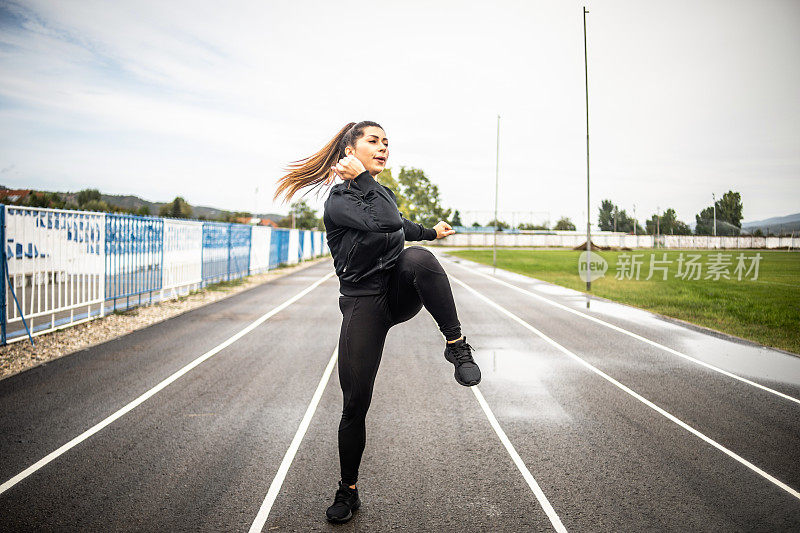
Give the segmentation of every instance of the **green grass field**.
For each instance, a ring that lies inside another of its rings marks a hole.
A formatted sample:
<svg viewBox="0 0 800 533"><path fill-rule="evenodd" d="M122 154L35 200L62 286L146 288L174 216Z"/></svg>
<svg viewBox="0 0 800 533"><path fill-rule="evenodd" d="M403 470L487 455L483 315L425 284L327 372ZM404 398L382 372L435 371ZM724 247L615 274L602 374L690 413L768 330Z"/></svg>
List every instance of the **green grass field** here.
<svg viewBox="0 0 800 533"><path fill-rule="evenodd" d="M630 252L610 251L596 252L609 263L606 275L592 283L592 293L596 295L747 339L800 354L800 252L752 250L674 250L670 251L643 249ZM586 283L578 276L578 251L564 250L497 249L497 267L584 292ZM701 255L695 262L701 265L700 280L678 277L678 260L681 253L684 257L684 268L689 255ZM474 249L449 252L453 255L485 264L492 264L492 249ZM655 270L649 281L651 254L656 261L661 261L665 252L668 263L654 263L667 268L667 280L661 270ZM641 263L639 279L629 270L633 253ZM746 273L756 253L761 254L757 279L753 271ZM744 269L741 282L736 271L739 254L745 254ZM730 279L716 279L713 264L718 264L717 270L727 273Z"/></svg>

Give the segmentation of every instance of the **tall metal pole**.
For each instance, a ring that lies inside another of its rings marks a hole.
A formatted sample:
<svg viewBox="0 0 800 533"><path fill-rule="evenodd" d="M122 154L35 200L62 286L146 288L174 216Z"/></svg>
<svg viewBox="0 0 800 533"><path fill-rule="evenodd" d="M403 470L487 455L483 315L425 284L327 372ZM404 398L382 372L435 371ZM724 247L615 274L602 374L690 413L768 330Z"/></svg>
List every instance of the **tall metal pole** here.
<svg viewBox="0 0 800 533"><path fill-rule="evenodd" d="M615 204L614 209L614 233L616 234L618 230L617 224L618 222L618 208ZM624 243L624 238L620 238L620 236L616 236L617 238L617 242L620 243ZM622 244L619 244L620 247L622 247Z"/></svg>
<svg viewBox="0 0 800 533"><path fill-rule="evenodd" d="M656 236L659 236L660 234L660 206L657 206L657 210L656 214L657 218Z"/></svg>
<svg viewBox="0 0 800 533"><path fill-rule="evenodd" d="M585 76L586 98L586 136L587 158L587 215L586 238L586 265L587 269L586 288L587 292L591 290L591 283L589 273L591 245L590 224L591 217L590 212L590 183L589 160L589 114L588 91L588 61L586 31L586 15L588 12L584 5L583 10L584 42L585 58Z"/></svg>
<svg viewBox="0 0 800 533"><path fill-rule="evenodd" d="M496 183L495 198L494 221L493 257L493 274L496 269L496 246L498 227L498 203L499 181L499 145L500 123L500 115L497 115L497 136L496 159Z"/></svg>
<svg viewBox="0 0 800 533"><path fill-rule="evenodd" d="M713 219L713 234L716 238L717 233L716 226L716 204L715 195L716 194L712 193L713 207L714 218Z"/></svg>

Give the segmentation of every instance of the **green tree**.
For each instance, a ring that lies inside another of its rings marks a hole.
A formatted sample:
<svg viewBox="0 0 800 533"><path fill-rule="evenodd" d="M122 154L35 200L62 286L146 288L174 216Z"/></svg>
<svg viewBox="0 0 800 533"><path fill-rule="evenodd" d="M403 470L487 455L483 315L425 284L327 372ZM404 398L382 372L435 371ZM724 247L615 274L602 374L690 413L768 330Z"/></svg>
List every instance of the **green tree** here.
<svg viewBox="0 0 800 533"><path fill-rule="evenodd" d="M433 226L441 220L449 220L451 210L442 207L439 193L438 186L431 182L421 169L401 167L397 180L400 189L405 203L400 211L404 213L405 218L429 228Z"/></svg>
<svg viewBox="0 0 800 533"><path fill-rule="evenodd" d="M390 168L385 169L375 177L377 181L394 192L399 210L405 218L422 224L426 227L432 227L441 220L449 220L452 209L445 209L441 204L438 186L432 183L421 169L401 167L400 172L395 179ZM454 221L452 225L457 225Z"/></svg>
<svg viewBox="0 0 800 533"><path fill-rule="evenodd" d="M79 191L77 195L77 200L78 206L82 208L86 204L91 201L101 201L101 195L98 189L84 189Z"/></svg>
<svg viewBox="0 0 800 533"><path fill-rule="evenodd" d="M637 233L642 234L646 232L638 222L628 215L625 210L621 210L610 200L607 199L602 201L599 209L598 222L599 229L602 231L613 231L630 233L634 233L634 226Z"/></svg>
<svg viewBox="0 0 800 533"><path fill-rule="evenodd" d="M455 210L452 217L451 226L463 226L463 224L460 217L460 212L457 210Z"/></svg>
<svg viewBox="0 0 800 533"><path fill-rule="evenodd" d="M602 200L599 210L598 226L601 231L614 231L614 219L615 211L619 211L617 207L611 200L605 199L607 200Z"/></svg>
<svg viewBox="0 0 800 533"><path fill-rule="evenodd" d="M238 212L240 211L235 212L223 211L223 221L231 223L241 223L239 219L245 218L243 219L248 219L252 217L252 214L249 212Z"/></svg>
<svg viewBox="0 0 800 533"><path fill-rule="evenodd" d="M92 199L79 206L81 210L89 211L112 212L112 207L110 206L104 201L97 199Z"/></svg>
<svg viewBox="0 0 800 533"><path fill-rule="evenodd" d="M518 229L523 230L549 230L548 224L541 224L541 225L530 223L521 223L518 225Z"/></svg>
<svg viewBox="0 0 800 533"><path fill-rule="evenodd" d="M392 190L395 195L398 209L401 213L406 213L407 209L408 201L404 193L403 189L393 175L391 168L386 168L375 177L378 182Z"/></svg>
<svg viewBox="0 0 800 533"><path fill-rule="evenodd" d="M634 232L634 228L636 228L635 233L644 235L645 231L639 223L634 218L629 216L625 210L621 210L616 212L616 223L617 231L633 234Z"/></svg>
<svg viewBox="0 0 800 533"><path fill-rule="evenodd" d="M696 215L695 233L699 235L709 235L713 234L714 222L714 207L716 207L716 225L717 235L739 235L741 231L741 224L743 207L740 193L732 191L728 191L720 199L716 200L715 205L704 208L701 212Z"/></svg>
<svg viewBox="0 0 800 533"><path fill-rule="evenodd" d="M311 209L308 205L305 200L300 200L291 204L289 214L278 222L279 226L292 228L292 218L294 214L294 227L298 229L313 229L318 227L319 221L315 210Z"/></svg>
<svg viewBox="0 0 800 533"><path fill-rule="evenodd" d="M569 217L561 217L557 222L554 228L556 230L576 230L576 227Z"/></svg>
<svg viewBox="0 0 800 533"><path fill-rule="evenodd" d="M494 218L487 223L487 227L488 226L496 227L498 231L502 231L509 228L509 224L501 220L497 220L496 222Z"/></svg>
<svg viewBox="0 0 800 533"><path fill-rule="evenodd" d="M159 216L175 218L191 218L192 214L192 207L181 197L176 197L172 202L162 205L159 210Z"/></svg>
<svg viewBox="0 0 800 533"><path fill-rule="evenodd" d="M743 218L743 207L740 192L729 191L724 194L722 198L716 202L718 219L721 219L729 224L741 229L741 222Z"/></svg>
<svg viewBox="0 0 800 533"><path fill-rule="evenodd" d="M23 205L32 207L53 208L61 209L65 207L65 202L57 192L32 191L24 200Z"/></svg>
<svg viewBox="0 0 800 533"><path fill-rule="evenodd" d="M655 214L648 220L646 220L646 232L649 234L655 234L657 230L661 235L667 235L671 234L678 235L691 235L691 229L687 224L677 219L677 215L674 209L669 208L661 214Z"/></svg>
<svg viewBox="0 0 800 533"><path fill-rule="evenodd" d="M151 215L149 207L145 205L141 205L137 210L136 209L134 214L141 216L147 216Z"/></svg>

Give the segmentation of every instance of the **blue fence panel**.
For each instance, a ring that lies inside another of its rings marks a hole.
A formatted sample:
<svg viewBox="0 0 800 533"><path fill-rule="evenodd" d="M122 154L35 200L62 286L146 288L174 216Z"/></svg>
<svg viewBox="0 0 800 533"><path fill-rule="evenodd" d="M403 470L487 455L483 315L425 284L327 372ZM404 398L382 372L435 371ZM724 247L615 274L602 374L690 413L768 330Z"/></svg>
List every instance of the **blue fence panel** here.
<svg viewBox="0 0 800 533"><path fill-rule="evenodd" d="M302 262L303 261L304 251L304 237L305 231L301 230L299 231L298 262Z"/></svg>
<svg viewBox="0 0 800 533"><path fill-rule="evenodd" d="M204 284L221 281L227 278L229 265L230 229L231 224L215 222L203 222L202 245L202 272L201 276Z"/></svg>
<svg viewBox="0 0 800 533"><path fill-rule="evenodd" d="M271 269L288 262L289 248L289 239L290 231L287 229L272 229L272 233L270 243L270 247L269 268Z"/></svg>
<svg viewBox="0 0 800 533"><path fill-rule="evenodd" d="M289 259L290 240L291 234L291 230L282 230L282 239L280 248L279 253L279 262L282 264L288 263Z"/></svg>
<svg viewBox="0 0 800 533"><path fill-rule="evenodd" d="M251 226L239 224L231 224L230 229L230 237L228 279L232 279L244 277L249 274L250 251L252 230Z"/></svg>
<svg viewBox="0 0 800 533"><path fill-rule="evenodd" d="M280 242L281 236L281 231L275 229L271 229L270 242L269 256L268 263L268 268L271 269L276 268L280 264L279 257Z"/></svg>
<svg viewBox="0 0 800 533"><path fill-rule="evenodd" d="M117 214L106 214L105 300L113 300L113 308L117 308L117 300L125 297L126 307L131 306L130 297L138 296L140 305L142 295L148 293L152 299L152 292L160 290L162 285L163 245L164 222L162 218Z"/></svg>

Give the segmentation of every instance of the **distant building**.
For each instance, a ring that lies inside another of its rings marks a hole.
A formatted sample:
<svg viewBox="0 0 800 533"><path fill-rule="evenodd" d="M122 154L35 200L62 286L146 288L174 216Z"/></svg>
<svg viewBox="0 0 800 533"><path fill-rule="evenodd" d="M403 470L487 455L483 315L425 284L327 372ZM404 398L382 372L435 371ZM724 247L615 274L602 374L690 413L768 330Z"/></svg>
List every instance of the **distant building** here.
<svg viewBox="0 0 800 533"><path fill-rule="evenodd" d="M278 224L270 219L260 219L259 225L265 226L269 226L275 228L279 228Z"/></svg>
<svg viewBox="0 0 800 533"><path fill-rule="evenodd" d="M18 190L4 189L0 191L0 201L7 203L18 203L24 201L32 192L32 190Z"/></svg>
<svg viewBox="0 0 800 533"><path fill-rule="evenodd" d="M267 226L275 228L279 228L278 224L271 220L266 218L248 217L239 217L235 219L235 222L243 224L247 224L259 226Z"/></svg>

